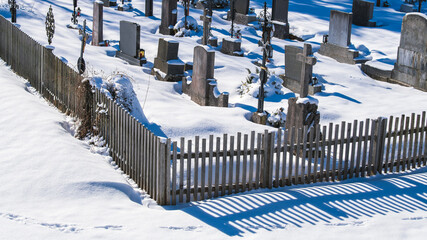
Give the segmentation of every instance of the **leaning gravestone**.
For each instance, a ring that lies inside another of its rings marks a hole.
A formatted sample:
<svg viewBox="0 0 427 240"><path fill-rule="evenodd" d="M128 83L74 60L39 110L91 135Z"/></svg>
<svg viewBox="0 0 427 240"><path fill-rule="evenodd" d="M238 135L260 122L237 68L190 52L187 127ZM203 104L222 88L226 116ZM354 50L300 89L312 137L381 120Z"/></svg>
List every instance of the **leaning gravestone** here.
<svg viewBox="0 0 427 240"><path fill-rule="evenodd" d="M124 21L120 21L120 41L119 45L121 50L116 52L116 56L124 60L133 65L138 65L142 66L146 61L144 54L144 50L140 49L140 25L132 22Z"/></svg>
<svg viewBox="0 0 427 240"><path fill-rule="evenodd" d="M304 52L303 48L295 46L289 45L285 45L285 75L280 76L283 80L283 86L291 90L296 93L302 94L301 89L301 82L308 82L307 86L307 90L308 94L313 95L316 93L321 91L321 85L314 85L312 79L312 74L313 66L316 62L314 58L309 58L313 54L312 49L310 44L305 45L306 51ZM304 59L298 59L299 54L300 55L305 58L307 58L308 62ZM305 61L298 61L303 60Z"/></svg>
<svg viewBox="0 0 427 240"><path fill-rule="evenodd" d="M258 20L255 13L249 13L249 5L250 1L248 0L232 0L230 1L234 1L234 3L235 17L234 22L238 24L248 25L248 23ZM227 15L227 19L231 21L231 14L230 10Z"/></svg>
<svg viewBox="0 0 427 240"><path fill-rule="evenodd" d="M210 50L204 46L197 46L194 48L193 65L193 70L191 84L184 76L182 83L182 89L184 93L190 95L192 100L198 104L204 106L209 106L228 107L228 99L229 95L227 92L219 93L217 86L216 80L214 78L214 72L215 50Z"/></svg>
<svg viewBox="0 0 427 240"><path fill-rule="evenodd" d="M409 13L404 16L402 23L400 43L397 54L397 61L392 72L391 78L396 81L422 90L427 91L427 16L420 13Z"/></svg>
<svg viewBox="0 0 427 240"><path fill-rule="evenodd" d="M370 20L373 18L374 3L372 2L361 0L353 0L352 10L353 16L353 24L361 26L374 27L376 26L376 22Z"/></svg>
<svg viewBox="0 0 427 240"><path fill-rule="evenodd" d="M166 35L174 35L174 27L177 22L177 1L175 0L162 0L161 23L159 30L160 33Z"/></svg>
<svg viewBox="0 0 427 240"><path fill-rule="evenodd" d="M103 2L99 1L95 1L93 4L93 26L92 41L92 45L99 46L102 41L103 43Z"/></svg>
<svg viewBox="0 0 427 240"><path fill-rule="evenodd" d="M352 13L347 13L335 10L331 10L330 14L329 33L327 39L328 40L321 44L319 51L320 54L333 58L337 61L343 63L354 64L366 61L361 59L357 60L355 58L359 57L359 52L348 48L351 42Z"/></svg>
<svg viewBox="0 0 427 240"><path fill-rule="evenodd" d="M178 54L179 42L170 39L166 39L160 38L158 45L158 52L157 56L154 60L154 66L151 73L157 77L157 79L164 81L181 81L184 74L184 68L185 64L178 58Z"/></svg>
<svg viewBox="0 0 427 240"><path fill-rule="evenodd" d="M274 31L273 36L282 39L288 38L289 36L289 29L288 14L289 0L273 0L272 11L272 22L274 25Z"/></svg>

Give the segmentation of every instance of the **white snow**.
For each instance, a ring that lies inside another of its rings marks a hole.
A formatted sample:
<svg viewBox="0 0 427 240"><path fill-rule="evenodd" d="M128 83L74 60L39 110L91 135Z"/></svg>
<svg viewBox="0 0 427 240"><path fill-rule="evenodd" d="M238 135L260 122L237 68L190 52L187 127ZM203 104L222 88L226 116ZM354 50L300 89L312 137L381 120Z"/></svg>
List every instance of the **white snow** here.
<svg viewBox="0 0 427 240"><path fill-rule="evenodd" d="M327 183L251 192L195 203L163 208L158 206L140 190L111 163L111 158L105 155L105 149L74 138L75 126L72 119L65 117L39 97L22 79L18 78L0 60L0 239L201 239L288 239L423 239L427 232L427 172L425 168L410 172L360 179L347 180L341 183ZM221 54L218 48L207 48L215 52L215 76L218 92L229 92L230 108L202 107L191 101L190 97L182 93L178 83L156 81L150 73L157 50L158 39L166 36L157 33L161 17L161 0L154 0L154 17L144 18L145 1L134 1L132 11L123 12L104 7L104 40L110 40L110 47L86 46L84 55L87 65L87 75L106 79L116 72L125 73L129 80L124 86L131 87L137 96L135 117L145 123L157 135L177 140L181 137L187 137L243 133L276 129L250 122L247 117L256 110L258 99L249 94L242 97L237 91L247 76L246 67L255 72L256 66L252 63L260 60L263 54L257 44L262 32L258 29L240 25L244 58ZM301 1L291 0L289 6L289 23L291 32L312 44L317 60L313 74L325 88L310 99L317 100L322 124L383 116L419 113L426 110L427 93L408 87L376 81L362 73L359 66L343 64L317 53L324 34L328 32L329 11L335 9L350 12L352 0L319 0ZM51 4L55 15L56 31L53 40L54 54L74 68L79 57L81 43L77 30L66 28L70 23L72 4L69 0L45 1L20 0L17 21L21 29L43 45L47 44L44 24L46 13ZM374 17L383 23L382 27L372 28L352 26L352 44L366 56L390 69L396 61L403 13L399 12L401 0L389 0L391 8L374 8ZM119 45L119 20L133 21L141 25L141 46L145 51L148 63L142 67L129 65L113 56ZM303 46L302 42L272 38L274 56L266 66L275 75L284 74L284 44ZM194 48L199 45L202 32L190 37L168 37L179 42L179 58L184 62L192 61ZM229 38L230 22L223 20L227 10L213 10L211 34L217 38ZM288 99L297 95L283 87L279 93L266 98L265 109L271 113L282 107L286 110ZM78 4L82 11L79 23L86 19L88 28L92 28L92 14L93 0L80 0ZM4 0L0 5L0 14L10 19L9 10ZM261 12L264 1L250 1L256 12ZM191 8L189 14L197 20L204 11ZM183 17L183 7L178 4L177 17ZM103 139L92 139L98 145ZM271 8L271 0L266 5ZM423 3L423 13L427 6Z"/></svg>

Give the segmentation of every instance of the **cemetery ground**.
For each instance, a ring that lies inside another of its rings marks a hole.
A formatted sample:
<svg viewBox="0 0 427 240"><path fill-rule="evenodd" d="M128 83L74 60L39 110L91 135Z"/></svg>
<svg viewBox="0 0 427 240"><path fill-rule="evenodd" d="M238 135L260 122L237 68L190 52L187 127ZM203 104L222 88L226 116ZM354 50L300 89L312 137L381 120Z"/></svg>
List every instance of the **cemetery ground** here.
<svg viewBox="0 0 427 240"><path fill-rule="evenodd" d="M275 191L256 191L202 202L163 208L159 207L139 190L110 163L110 158L102 154L105 150L91 147L87 143L72 139L73 123L47 105L43 100L28 94L32 90L21 80L16 78L2 63L0 79L2 87L1 104L1 140L0 159L2 166L1 182L8 182L1 186L0 215L0 237L7 239L31 238L34 234L44 239L79 238L128 239L145 235L149 238L170 239L172 235L177 238L197 238L218 239L241 236L250 239L287 237L313 239L323 236L330 238L356 238L421 239L426 232L425 226L427 219L426 170L422 169L402 174L393 174L332 184L328 183L302 187L281 188ZM160 24L161 1L154 1L154 17L144 17L144 1L133 0L134 11L120 12L110 8L104 8L104 39L110 41L110 47L86 46L85 55L88 74L106 77L118 72L130 76L137 97L132 114L158 135L171 138L217 135L275 129L249 122L250 113L256 111L257 99L250 94L240 95L237 91L248 75L246 68L254 72L256 67L252 62L261 59L261 51L257 44L262 31L241 24L243 57L228 56L216 51L215 71L219 92L230 92L229 108L201 107L182 94L180 83L158 82L150 73L157 51L158 39L166 36L156 33ZM351 1L290 1L289 11L290 32L312 44L317 62L312 71L323 85L323 91L311 97L318 100L322 124L383 116L417 113L426 110L427 94L412 88L376 81L362 73L359 66L342 64L317 53L323 36L328 31L329 11L333 9L351 12ZM51 4L55 15L56 31L53 39L54 53L72 66L76 64L81 43L77 31L66 28L70 21L72 5L69 1L38 1L22 0L17 19L20 29L41 43L46 44L44 17ZM380 27L374 28L352 26L352 46L372 58L377 66L391 69L396 59L400 36L400 27L404 14L397 11L401 1L391 0L391 8L375 8L374 17ZM120 19L141 24L141 48L145 49L148 63L141 67L130 65L113 56L118 49ZM284 44L303 46L303 42L272 38L274 55L268 66L270 71L281 75L284 71ZM173 39L180 42L178 57L185 62L192 61L194 46L199 44L202 32L195 36ZM214 10L211 33L220 40L228 35L230 23L223 19L226 10ZM296 95L283 87L280 93L266 98L265 108L269 113L287 105L287 100ZM86 18L91 29L93 1L78 2L83 12L79 24ZM7 1L1 1L0 15L11 18L6 5ZM191 8L189 14L198 20L203 11ZM251 6L260 12L264 1L251 1ZM183 16L183 8L178 4L178 20ZM271 8L271 0L266 4Z"/></svg>
<svg viewBox="0 0 427 240"><path fill-rule="evenodd" d="M284 239L424 239L427 220L427 173L425 168L398 174L390 174L362 179L347 180L340 183L319 183L312 185L289 187L272 190L258 190L205 201L171 207L160 207L142 191L113 164L103 148L74 138L75 126L73 120L61 113L38 95L34 89L23 79L17 76L0 59L0 83L2 90L0 96L0 134L0 197L0 239L200 239Z"/></svg>

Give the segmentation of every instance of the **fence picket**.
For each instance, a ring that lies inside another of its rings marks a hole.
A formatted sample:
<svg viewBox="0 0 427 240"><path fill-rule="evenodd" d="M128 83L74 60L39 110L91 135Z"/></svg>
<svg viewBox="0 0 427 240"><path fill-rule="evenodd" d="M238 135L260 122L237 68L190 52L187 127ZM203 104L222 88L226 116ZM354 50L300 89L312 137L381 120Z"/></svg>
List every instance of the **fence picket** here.
<svg viewBox="0 0 427 240"><path fill-rule="evenodd" d="M329 181L331 177L332 179L331 164L332 143L332 139L333 133L332 135L333 127L333 123L330 123L328 129L328 139L327 150L326 167L326 174L325 181Z"/></svg>
<svg viewBox="0 0 427 240"><path fill-rule="evenodd" d="M282 165L282 174L280 186L283 187L285 186L286 182L286 170L287 165L288 141L289 130L287 128L284 132L283 143L283 154L282 160L283 158Z"/></svg>
<svg viewBox="0 0 427 240"><path fill-rule="evenodd" d="M343 138L342 141L343 143L345 140L345 157L344 161L343 178L344 180L348 178L348 177L349 157L351 140L351 135L352 123L347 123L347 138L344 140Z"/></svg>
<svg viewBox="0 0 427 240"><path fill-rule="evenodd" d="M312 146L313 141L313 137L314 129L313 127L307 128L309 127L305 127L304 129L303 142L302 161L302 182L305 183L310 183L311 166L312 158L313 144ZM308 136L308 142L307 139L306 139ZM307 168L304 166L307 165ZM308 147L308 151L307 153L307 149ZM305 144L309 143L308 144L308 145ZM305 156L309 155L308 156L308 157ZM307 178L304 177L307 176Z"/></svg>
<svg viewBox="0 0 427 240"><path fill-rule="evenodd" d="M172 169L172 205L176 205L176 193L177 175L177 143L175 140L172 145L173 146Z"/></svg>
<svg viewBox="0 0 427 240"><path fill-rule="evenodd" d="M406 117L405 122L405 128L402 130L405 131L404 136L403 148L402 167L402 171L405 171L406 169L406 165L408 165L409 167L408 146L409 133L410 121L410 117ZM405 130L406 128L406 132Z"/></svg>
<svg viewBox="0 0 427 240"><path fill-rule="evenodd" d="M282 132L280 128L277 133L277 139L276 156L276 160L274 161L275 165L274 164L275 168L274 185L275 188L279 187L279 178L280 180L279 174L280 166L281 144L281 136L282 136L281 132Z"/></svg>
<svg viewBox="0 0 427 240"><path fill-rule="evenodd" d="M187 167L186 171L187 175L187 181L186 198L186 202L190 202L191 194L191 183L192 163L191 165L192 159L192 153L191 155L192 149L192 140L188 140L187 143L187 150L188 154L187 161Z"/></svg>
<svg viewBox="0 0 427 240"><path fill-rule="evenodd" d="M243 160L242 177L242 187L241 191L244 192L246 191L247 187L247 169L248 151L248 135L246 134L244 134L244 141L243 150L244 148L243 156Z"/></svg>
<svg viewBox="0 0 427 240"><path fill-rule="evenodd" d="M390 116L387 122L388 122L388 130L386 134L387 140L387 144L385 147L386 151L385 154L385 160L384 173L387 173L388 171L388 166L391 165L389 155L390 157L391 151L391 144L393 121L393 116Z"/></svg>
<svg viewBox="0 0 427 240"><path fill-rule="evenodd" d="M319 173L319 181L322 182L323 182L326 177L325 174L325 168L326 146L326 140L327 126L323 126L322 130L323 134L322 133L321 148L320 166Z"/></svg>
<svg viewBox="0 0 427 240"><path fill-rule="evenodd" d="M255 152L254 154L255 140L255 131L251 131L250 146L250 156L249 171L249 175L248 184L249 182L248 189L249 191L252 190L253 184L253 180L254 162L254 158ZM259 151L259 148L258 149Z"/></svg>
<svg viewBox="0 0 427 240"><path fill-rule="evenodd" d="M339 129L339 125L337 124L335 125L334 136L335 136L334 141L334 149L333 153L332 168L332 173L331 180L334 181L336 180L336 165L337 161L338 147L338 143Z"/></svg>
<svg viewBox="0 0 427 240"><path fill-rule="evenodd" d="M194 175L193 180L194 178L194 185L193 183L194 188L193 197L194 201L198 201L198 189L199 189L198 185L199 173L198 169L199 165L198 166L199 156L199 136L196 136L195 139L195 149L194 170Z"/></svg>
<svg viewBox="0 0 427 240"><path fill-rule="evenodd" d="M356 153L355 155L357 140L356 135L357 137L358 121L356 120L354 120L353 127L352 140L351 150L350 163L349 174L349 178L353 178L354 174L355 157ZM350 139L349 140L350 142Z"/></svg>
<svg viewBox="0 0 427 240"><path fill-rule="evenodd" d="M362 167L361 176L364 177L366 176L367 169L366 168L366 163L368 156L368 138L370 127L370 119L366 119L365 133L363 138L364 140L363 156L362 163Z"/></svg>
<svg viewBox="0 0 427 240"><path fill-rule="evenodd" d="M234 190L235 188L235 193L237 193L239 192L240 174L240 167L241 149L241 134L239 131L237 134L237 141L236 148L237 146L236 163L235 181ZM232 149L231 149L232 151L234 150Z"/></svg>
<svg viewBox="0 0 427 240"><path fill-rule="evenodd" d="M179 183L179 202L183 203L184 183L184 155L185 143L185 139L182 137L181 136L180 143L180 164Z"/></svg>
<svg viewBox="0 0 427 240"><path fill-rule="evenodd" d="M205 199L205 191L206 183L205 185L206 179L206 140L204 137L202 140L202 157L201 162L202 160L201 167L201 191L200 195L202 201L203 200Z"/></svg>
<svg viewBox="0 0 427 240"><path fill-rule="evenodd" d="M417 115L416 125L415 128L414 135L415 135L413 151L412 158L412 168L415 168L418 161L417 155L418 157L419 153L418 154L419 145L418 147L419 142L420 124L421 119L421 115Z"/></svg>
<svg viewBox="0 0 427 240"><path fill-rule="evenodd" d="M300 162L299 164L300 158L300 150L302 141L303 129L301 129L301 128L297 130L297 138L296 149L296 153L295 160L296 158L295 165L295 183L293 184L301 184L302 182L302 178L301 180L299 172L299 168ZM303 132L306 133L306 131ZM304 135L306 135L305 133Z"/></svg>
<svg viewBox="0 0 427 240"><path fill-rule="evenodd" d="M212 194L213 172L213 149L214 139L213 135L210 135L209 138L209 152L208 169L208 199L212 198Z"/></svg>
<svg viewBox="0 0 427 240"><path fill-rule="evenodd" d="M228 195L232 194L233 190L233 178L234 168L233 170L234 164L234 136L230 136L230 149L229 166L229 170L228 175L229 173L228 180ZM224 189L225 192L225 187ZM225 182L224 185L225 186Z"/></svg>
<svg viewBox="0 0 427 240"><path fill-rule="evenodd" d="M255 172L256 170L255 179L255 189L258 189L260 185L260 176L261 154L262 138L262 134L260 133L258 133L257 140L257 147L258 151L257 152L256 165L255 165L256 167Z"/></svg>
<svg viewBox="0 0 427 240"><path fill-rule="evenodd" d="M424 159L424 164L425 166L426 153L427 151L427 130L425 130L426 124L426 113L424 110L422 113L421 125L420 138L419 150L418 153L419 153L418 162L418 166L419 168L422 164L422 160ZM424 142L426 145L426 146L424 146ZM423 154L423 150L424 148L424 152ZM423 137L426 136L425 138Z"/></svg>
<svg viewBox="0 0 427 240"><path fill-rule="evenodd" d="M317 182L318 170L319 151L320 145L319 143L320 139L320 125L317 124L316 126L315 143L314 159L313 172L313 182L315 183ZM320 180L320 175L319 178ZM321 172L320 170L319 172Z"/></svg>
<svg viewBox="0 0 427 240"><path fill-rule="evenodd" d="M214 197L218 197L219 195L219 174L220 156L220 139L218 136L216 139L216 145L215 164L215 171L214 180L215 184L214 193ZM223 189L224 192L225 190L225 183L222 183ZM226 149L223 150L226 151Z"/></svg>
<svg viewBox="0 0 427 240"><path fill-rule="evenodd" d="M227 166L227 149L228 149L227 145L227 141L228 137L227 134L224 134L223 137L223 151L222 164L222 168L221 179L222 179L221 183L222 187L221 192L221 196L224 196L226 193L226 188ZM231 147L230 150L233 150ZM231 186L230 183L229 185ZM229 190L230 192L230 187Z"/></svg>

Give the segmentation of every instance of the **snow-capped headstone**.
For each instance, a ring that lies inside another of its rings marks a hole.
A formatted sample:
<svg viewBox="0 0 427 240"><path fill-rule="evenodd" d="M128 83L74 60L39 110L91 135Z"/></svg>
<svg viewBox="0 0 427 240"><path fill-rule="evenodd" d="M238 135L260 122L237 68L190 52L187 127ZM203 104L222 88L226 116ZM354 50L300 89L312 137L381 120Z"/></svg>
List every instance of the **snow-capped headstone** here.
<svg viewBox="0 0 427 240"><path fill-rule="evenodd" d="M360 59L354 60L359 56L359 52L355 50L352 50L348 47L351 43L352 13L348 13L340 11L335 10L331 10L330 14L329 33L327 40L322 43L318 53L333 58L337 61L343 63L354 64L367 61L366 60Z"/></svg>
<svg viewBox="0 0 427 240"><path fill-rule="evenodd" d="M370 20L373 18L374 3L372 2L361 0L353 0L352 10L353 16L353 24L361 26L374 27L376 26L376 22Z"/></svg>
<svg viewBox="0 0 427 240"><path fill-rule="evenodd" d="M427 19L426 15L419 13L409 13L404 16L402 23L400 43L397 54L397 60L391 75L392 79L404 84L409 85L422 90L427 91Z"/></svg>
<svg viewBox="0 0 427 240"><path fill-rule="evenodd" d="M316 110L318 110L318 106L316 101L311 101L307 98L290 98L288 101L288 108L286 118L285 129L290 131L294 126L296 130L303 129L306 125L308 128L313 127L320 123L320 113ZM291 134L289 134L287 141L289 142L291 138ZM314 134L320 134L319 132Z"/></svg>
<svg viewBox="0 0 427 240"><path fill-rule="evenodd" d="M191 82L188 82L187 78L184 77L182 83L182 88L183 92L191 96L191 99L198 104L203 106L207 106L228 107L228 99L229 95L227 92L219 93L216 80L214 78L214 73L215 51L211 50L204 46L197 46L194 48L193 63L193 68L192 73Z"/></svg>
<svg viewBox="0 0 427 240"><path fill-rule="evenodd" d="M235 15L234 22L238 24L248 25L248 23L258 20L255 13L250 13L249 10L249 5L250 1L248 0L230 0L235 2L230 4L234 6ZM232 9L229 10L227 14L227 19L231 21L231 13Z"/></svg>
<svg viewBox="0 0 427 240"><path fill-rule="evenodd" d="M94 1L93 6L93 24L92 41L92 45L99 46L100 43L103 42L103 2L101 1Z"/></svg>
<svg viewBox="0 0 427 240"><path fill-rule="evenodd" d="M235 56L240 56L242 57L244 55L242 50L241 49L241 41L240 39L227 37L228 38L223 38L221 50L220 51L225 54Z"/></svg>
<svg viewBox="0 0 427 240"><path fill-rule="evenodd" d="M304 47L307 48L305 52L303 48L297 46L289 45L285 45L285 75L281 76L284 81L283 85L294 92L300 94L300 96L304 95L301 91L301 83L306 82L304 85L308 94L312 95L316 93L321 91L321 85L314 85L312 81L312 75L313 65L316 63L315 58L311 57L312 55L312 49L310 44L305 44ZM299 55L303 59L299 59ZM299 61L304 59L307 61ZM301 78L305 79L303 82Z"/></svg>
<svg viewBox="0 0 427 240"><path fill-rule="evenodd" d="M117 0L112 0L114 1L108 0L102 0L104 4L104 8L105 7L117 6Z"/></svg>
<svg viewBox="0 0 427 240"><path fill-rule="evenodd" d="M154 66L151 73L157 77L157 79L164 81L181 81L184 74L184 68L185 64L178 57L179 42L173 40L160 38L158 44L158 52L157 56L154 60Z"/></svg>
<svg viewBox="0 0 427 240"><path fill-rule="evenodd" d="M146 61L144 51L140 47L140 26L139 24L127 21L120 21L120 40L119 47L120 45L120 50L116 52L116 56L124 60L133 65L141 65L147 62Z"/></svg>
<svg viewBox="0 0 427 240"><path fill-rule="evenodd" d="M174 27L177 22L177 1L175 0L162 0L161 22L161 24L159 28L159 32L162 34L167 35L174 35Z"/></svg>
<svg viewBox="0 0 427 240"><path fill-rule="evenodd" d="M289 0L273 0L272 9L272 16L271 18L274 25L274 31L273 36L282 39L288 38L289 36L289 29L288 14Z"/></svg>

